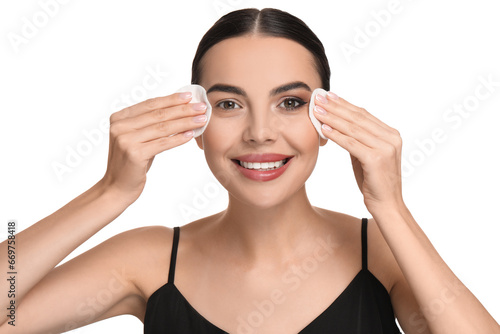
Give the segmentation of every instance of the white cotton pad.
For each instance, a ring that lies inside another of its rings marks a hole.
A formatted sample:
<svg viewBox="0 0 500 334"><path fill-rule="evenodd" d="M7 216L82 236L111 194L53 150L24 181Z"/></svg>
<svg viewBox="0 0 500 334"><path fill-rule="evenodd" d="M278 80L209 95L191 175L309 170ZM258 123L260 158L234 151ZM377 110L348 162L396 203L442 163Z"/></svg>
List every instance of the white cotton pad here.
<svg viewBox="0 0 500 334"><path fill-rule="evenodd" d="M199 85L194 84L192 85L188 85L181 88L176 92L192 92L192 98L190 103L195 103L204 102L207 107L205 113L207 120L204 126L199 128L193 129L194 134L193 137L197 137L201 135L204 131L209 123L212 111L212 108L210 104L207 96L206 91L203 87Z"/></svg>
<svg viewBox="0 0 500 334"><path fill-rule="evenodd" d="M317 94L319 94L325 97L326 99L327 93L325 90L321 88L317 88L312 93L309 105L309 116L312 123L321 137L324 139L327 139L322 132L321 127L321 123L316 119L314 111L315 103L315 98Z"/></svg>

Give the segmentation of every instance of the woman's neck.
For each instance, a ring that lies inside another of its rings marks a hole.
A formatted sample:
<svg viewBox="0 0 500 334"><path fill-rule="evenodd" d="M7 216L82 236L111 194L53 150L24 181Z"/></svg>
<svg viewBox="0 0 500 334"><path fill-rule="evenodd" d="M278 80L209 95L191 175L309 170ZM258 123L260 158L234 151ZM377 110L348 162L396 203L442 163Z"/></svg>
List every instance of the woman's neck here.
<svg viewBox="0 0 500 334"><path fill-rule="evenodd" d="M309 202L304 185L293 196L277 205L266 208L259 207L242 202L230 195L228 208L221 214L217 224L218 235L222 237L225 243L229 243L232 250L251 261L261 261L265 259L282 259L300 250L299 245L304 246L304 241L307 237L312 235L313 227L321 222L320 214Z"/></svg>

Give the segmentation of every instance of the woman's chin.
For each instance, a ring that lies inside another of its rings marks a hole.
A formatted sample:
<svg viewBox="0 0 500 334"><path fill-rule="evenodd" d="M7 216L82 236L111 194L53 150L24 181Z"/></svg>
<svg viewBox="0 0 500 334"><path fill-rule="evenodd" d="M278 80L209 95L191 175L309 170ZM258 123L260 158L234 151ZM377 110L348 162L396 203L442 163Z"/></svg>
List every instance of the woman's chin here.
<svg viewBox="0 0 500 334"><path fill-rule="evenodd" d="M231 202L231 197L235 197L233 199L238 202L238 205L243 205L248 207L254 210L262 211L280 207L287 203L290 203L289 199L285 196L281 196L275 193L270 192L266 191L260 192L257 191L250 194L246 193L244 194L240 193L236 195L230 195L230 200Z"/></svg>

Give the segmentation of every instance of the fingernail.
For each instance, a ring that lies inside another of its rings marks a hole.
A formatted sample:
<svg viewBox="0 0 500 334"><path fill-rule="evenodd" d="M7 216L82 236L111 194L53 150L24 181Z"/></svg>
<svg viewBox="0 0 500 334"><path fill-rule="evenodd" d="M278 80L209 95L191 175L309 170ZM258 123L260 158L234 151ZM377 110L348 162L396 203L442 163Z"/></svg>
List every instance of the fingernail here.
<svg viewBox="0 0 500 334"><path fill-rule="evenodd" d="M323 129L329 132L331 132L333 129L329 126L327 124L323 124L322 127Z"/></svg>
<svg viewBox="0 0 500 334"><path fill-rule="evenodd" d="M336 94L332 92L328 92L327 94L330 98L334 100L338 100L339 98Z"/></svg>
<svg viewBox="0 0 500 334"><path fill-rule="evenodd" d="M184 133L185 138L186 137L192 137L194 135L194 131L192 130L190 130Z"/></svg>
<svg viewBox="0 0 500 334"><path fill-rule="evenodd" d="M193 121L196 123L202 123L206 121L207 120L207 116L205 115L200 115L195 117L194 116Z"/></svg>
<svg viewBox="0 0 500 334"><path fill-rule="evenodd" d="M317 105L314 107L314 111L321 115L325 115L327 114L326 110L321 107Z"/></svg>
<svg viewBox="0 0 500 334"><path fill-rule="evenodd" d="M194 103L192 106L193 109L198 111L205 110L207 106L206 105L206 104L202 102L203 103Z"/></svg>
<svg viewBox="0 0 500 334"><path fill-rule="evenodd" d="M318 94L316 96L316 100L317 100L321 103L327 103L327 99L322 95Z"/></svg>
<svg viewBox="0 0 500 334"><path fill-rule="evenodd" d="M184 100L190 99L192 97L192 93L190 92L182 92L184 93L180 93L179 97Z"/></svg>

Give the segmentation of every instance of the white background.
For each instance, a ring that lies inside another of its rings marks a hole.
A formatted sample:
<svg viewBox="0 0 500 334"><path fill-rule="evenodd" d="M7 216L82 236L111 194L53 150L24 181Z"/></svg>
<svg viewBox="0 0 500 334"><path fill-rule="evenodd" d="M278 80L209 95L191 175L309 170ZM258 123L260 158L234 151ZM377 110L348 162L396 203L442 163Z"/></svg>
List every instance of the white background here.
<svg viewBox="0 0 500 334"><path fill-rule="evenodd" d="M52 16L44 15L43 0L1 3L0 122L0 206L1 238L5 239L8 219L17 219L20 231L50 214L87 189L102 177L106 166L108 133L90 145L84 132L98 133L100 122L125 105L122 95L132 95L132 103L149 97L167 95L190 82L190 65L199 41L208 28L226 11L246 7L276 7L297 15L315 31L326 48L332 70L332 91L367 110L403 134L403 157L415 167L403 179L404 199L411 212L447 263L496 319L500 320L498 256L500 252L498 211L500 180L499 117L500 97L500 59L498 7L496 0L459 1L401 0L396 14L378 31L373 13L389 8L390 0L362 1L252 1L248 0L192 1L70 1L53 10ZM155 160L143 195L119 217L71 254L65 261L122 231L145 225L181 225L224 209L227 202L226 194L208 168L202 152L192 140L186 144L159 155ZM353 176L348 153L330 141L321 151L316 168L306 185L313 205L362 217L369 217ZM497 83L488 97L481 100L458 126L442 118L450 107L474 101L475 90L488 75ZM74 331L80 333L142 333L142 323L131 316L121 316ZM370 29L369 42L348 59L341 49L342 42L354 46L359 30ZM78 149L86 155L59 178L52 166L58 163L65 166L70 151ZM447 138L425 154L416 142L429 139L438 127ZM143 90L142 83L152 68L165 72L154 89ZM28 21L40 27L16 47L11 41L12 36L22 37Z"/></svg>

